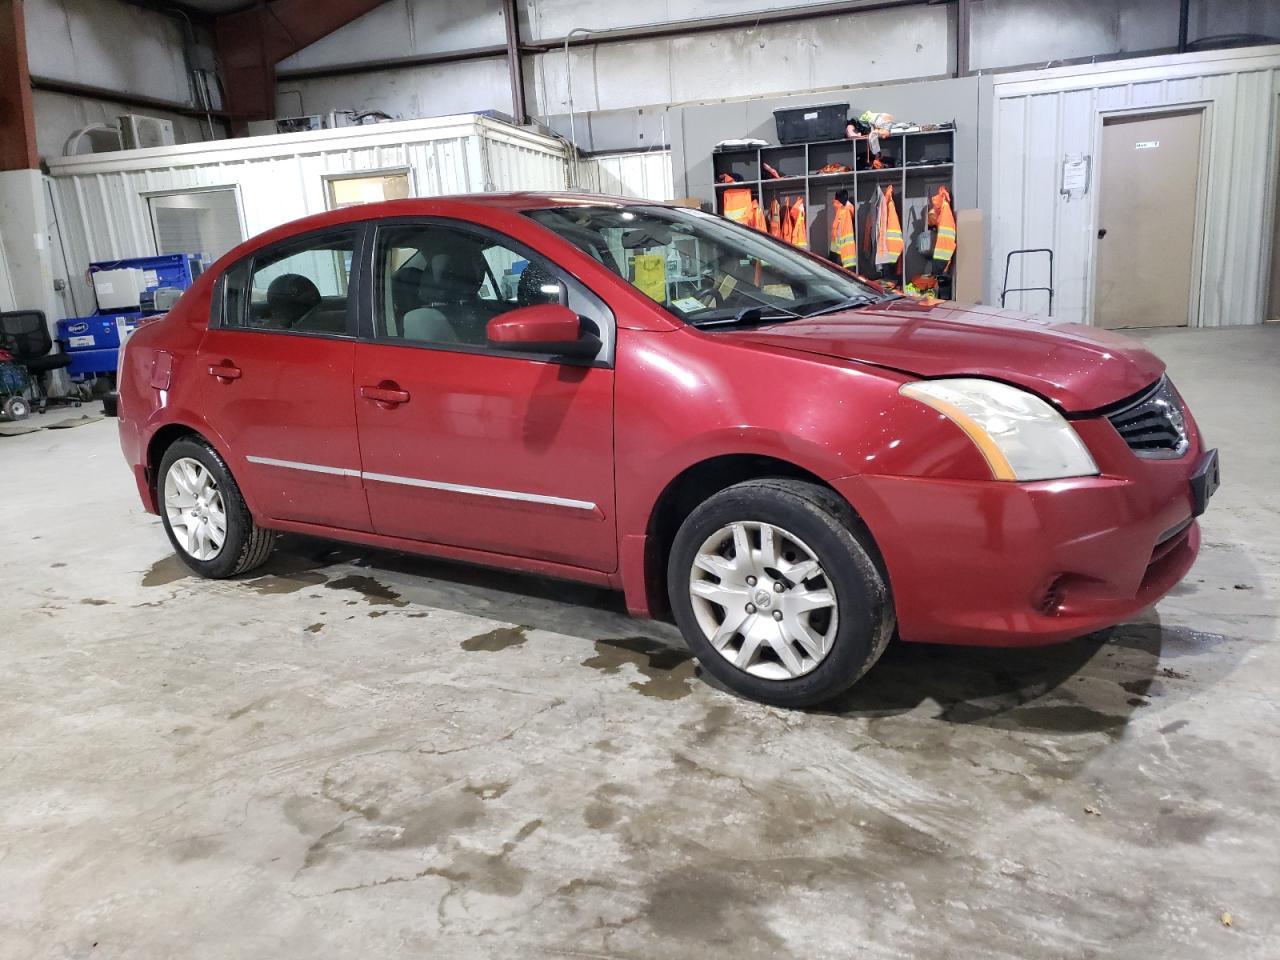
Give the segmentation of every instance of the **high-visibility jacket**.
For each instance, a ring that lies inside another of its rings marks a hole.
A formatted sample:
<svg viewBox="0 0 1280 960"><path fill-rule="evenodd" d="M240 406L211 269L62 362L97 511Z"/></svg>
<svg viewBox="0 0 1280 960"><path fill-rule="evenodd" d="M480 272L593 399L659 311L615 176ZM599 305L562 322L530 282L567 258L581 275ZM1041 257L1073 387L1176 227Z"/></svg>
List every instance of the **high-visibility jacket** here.
<svg viewBox="0 0 1280 960"><path fill-rule="evenodd" d="M782 238L782 215L781 206L778 199L775 197L770 204L768 219L768 231L770 235L776 238Z"/></svg>
<svg viewBox="0 0 1280 960"><path fill-rule="evenodd" d="M792 241L792 236L793 222L791 208L792 203L791 198L787 197L781 213L780 238L784 242L790 244Z"/></svg>
<svg viewBox="0 0 1280 960"><path fill-rule="evenodd" d="M753 198L751 202L750 218L748 224L751 227L762 232L767 232L767 226L765 222L764 214L757 200Z"/></svg>
<svg viewBox="0 0 1280 960"><path fill-rule="evenodd" d="M754 200L752 192L749 188L731 188L723 191L723 212L727 218L741 224L750 225L752 206Z"/></svg>
<svg viewBox="0 0 1280 960"><path fill-rule="evenodd" d="M830 244L830 249L837 257L842 266L847 269L857 271L857 248L852 203L842 204L833 198L833 211Z"/></svg>
<svg viewBox="0 0 1280 960"><path fill-rule="evenodd" d="M878 196L876 213L877 223L875 253L875 262L878 267L894 264L898 261L903 251L903 241L900 220L893 199L893 188L890 184L884 188Z"/></svg>
<svg viewBox="0 0 1280 960"><path fill-rule="evenodd" d="M945 186L939 186L930 201L929 226L936 226L937 232L932 259L946 264L944 271L948 270L957 245L956 225L949 192Z"/></svg>
<svg viewBox="0 0 1280 960"><path fill-rule="evenodd" d="M808 237L803 199L797 197L788 209L788 218L789 230L784 229L784 240L801 249L808 249Z"/></svg>

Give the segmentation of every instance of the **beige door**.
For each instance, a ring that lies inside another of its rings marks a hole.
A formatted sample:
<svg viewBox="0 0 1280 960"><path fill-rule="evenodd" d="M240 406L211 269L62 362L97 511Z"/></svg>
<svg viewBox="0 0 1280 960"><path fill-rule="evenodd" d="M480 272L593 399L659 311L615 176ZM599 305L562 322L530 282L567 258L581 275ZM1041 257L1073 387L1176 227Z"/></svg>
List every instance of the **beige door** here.
<svg viewBox="0 0 1280 960"><path fill-rule="evenodd" d="M1102 134L1094 323L1106 328L1188 325L1190 316L1202 115L1200 110L1182 112L1105 118Z"/></svg>

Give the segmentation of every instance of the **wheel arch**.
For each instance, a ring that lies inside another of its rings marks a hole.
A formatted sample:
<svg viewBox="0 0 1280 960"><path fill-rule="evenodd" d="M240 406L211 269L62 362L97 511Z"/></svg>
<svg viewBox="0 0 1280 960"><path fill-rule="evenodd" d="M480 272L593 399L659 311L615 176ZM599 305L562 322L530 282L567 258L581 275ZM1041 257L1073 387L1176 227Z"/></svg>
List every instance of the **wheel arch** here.
<svg viewBox="0 0 1280 960"><path fill-rule="evenodd" d="M147 482L158 507L160 503L159 488L159 468L166 451L177 441L186 438L193 438L210 446L224 462L229 462L227 454L218 440L207 431L182 421L171 421L161 425L149 436L145 450L145 465ZM248 497L244 494L243 483L239 483L241 494L249 505ZM250 511L256 516L250 503Z"/></svg>
<svg viewBox="0 0 1280 960"><path fill-rule="evenodd" d="M666 588L666 566L676 533L683 522L698 505L722 490L748 480L781 477L805 481L828 490L850 509L857 534L863 541L882 576L889 582L888 571L876 540L854 505L828 482L816 474L788 460L761 454L739 453L713 456L687 466L665 486L652 507L646 529L644 563L645 598L650 615L659 619L671 619L671 610Z"/></svg>

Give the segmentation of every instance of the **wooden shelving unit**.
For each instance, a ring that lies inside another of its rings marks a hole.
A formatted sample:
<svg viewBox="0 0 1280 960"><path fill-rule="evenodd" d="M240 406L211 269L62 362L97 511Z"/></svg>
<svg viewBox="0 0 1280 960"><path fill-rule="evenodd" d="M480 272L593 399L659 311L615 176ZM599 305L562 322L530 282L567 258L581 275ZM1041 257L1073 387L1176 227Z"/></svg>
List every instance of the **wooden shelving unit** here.
<svg viewBox="0 0 1280 960"><path fill-rule="evenodd" d="M895 265L885 278L905 281L930 270L932 259L914 247L920 232L927 229L928 200L939 185L946 185L957 205L954 186L955 128L953 122L944 129L895 134L881 139L881 157L893 164L877 170L868 168L866 139L843 139L715 151L713 158L714 176L726 173L742 176L742 181L715 184L717 209L723 211L722 190L734 187L750 188L767 213L770 200L796 196L804 199L810 249L820 255L828 254L831 202L837 191L846 190L855 202L855 228L859 243L859 273L872 278L878 278L872 251L864 249L865 223L875 191L892 182L905 240L901 274ZM823 174L815 171L835 162L853 168L847 172ZM781 176L777 178L766 176L764 163L774 168ZM950 286L938 293L949 299Z"/></svg>

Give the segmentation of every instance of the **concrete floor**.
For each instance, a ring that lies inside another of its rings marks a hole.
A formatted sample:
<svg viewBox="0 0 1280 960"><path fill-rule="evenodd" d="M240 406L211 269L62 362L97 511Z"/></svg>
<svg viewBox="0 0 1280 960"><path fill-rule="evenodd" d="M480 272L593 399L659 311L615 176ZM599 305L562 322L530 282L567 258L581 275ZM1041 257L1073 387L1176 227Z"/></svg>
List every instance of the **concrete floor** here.
<svg viewBox="0 0 1280 960"><path fill-rule="evenodd" d="M1211 958L1280 956L1280 651L1277 628L1280 483L1280 328L1149 334L1223 458L1224 485L1206 517L1204 551L1189 580L1149 614L1110 633L1043 650L1002 652L898 645L834 710L791 713L740 701L703 683L671 627L627 619L616 596L591 589L307 541L289 541L258 576L221 584L190 578L172 557L158 520L142 513L109 422L0 439L0 569L8 612L0 684L0 950L2 958L451 957L764 957Z"/></svg>

